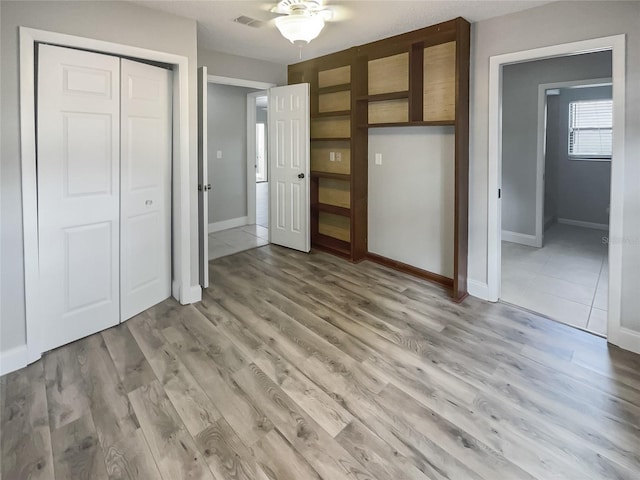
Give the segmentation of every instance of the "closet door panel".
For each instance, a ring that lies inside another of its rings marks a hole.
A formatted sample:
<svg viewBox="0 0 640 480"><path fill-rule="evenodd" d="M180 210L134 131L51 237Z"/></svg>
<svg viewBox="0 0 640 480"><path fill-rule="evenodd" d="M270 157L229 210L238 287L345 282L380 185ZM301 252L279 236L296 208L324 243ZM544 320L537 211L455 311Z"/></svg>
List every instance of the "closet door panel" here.
<svg viewBox="0 0 640 480"><path fill-rule="evenodd" d="M169 297L171 293L171 95L172 86L171 72L162 68L122 59L122 74L121 123L122 127L121 158L121 320L126 320Z"/></svg>
<svg viewBox="0 0 640 480"><path fill-rule="evenodd" d="M117 324L119 320L119 113L120 86L119 59L110 56L41 44L38 57L37 162L38 213L41 318L43 351L49 350Z"/></svg>

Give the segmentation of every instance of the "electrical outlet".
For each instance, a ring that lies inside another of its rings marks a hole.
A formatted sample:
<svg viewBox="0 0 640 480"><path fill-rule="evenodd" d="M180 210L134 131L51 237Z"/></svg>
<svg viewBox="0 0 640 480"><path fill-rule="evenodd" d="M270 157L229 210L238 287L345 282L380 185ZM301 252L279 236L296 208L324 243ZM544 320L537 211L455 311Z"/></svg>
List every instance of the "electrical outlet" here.
<svg viewBox="0 0 640 480"><path fill-rule="evenodd" d="M336 154L336 161L341 162L342 160L341 156L341 152L335 152Z"/></svg>
<svg viewBox="0 0 640 480"><path fill-rule="evenodd" d="M382 165L382 154L380 153L376 153L375 156L375 165Z"/></svg>
<svg viewBox="0 0 640 480"><path fill-rule="evenodd" d="M335 152L331 151L329 156L329 160L332 162L334 162L336 160L335 156Z"/></svg>

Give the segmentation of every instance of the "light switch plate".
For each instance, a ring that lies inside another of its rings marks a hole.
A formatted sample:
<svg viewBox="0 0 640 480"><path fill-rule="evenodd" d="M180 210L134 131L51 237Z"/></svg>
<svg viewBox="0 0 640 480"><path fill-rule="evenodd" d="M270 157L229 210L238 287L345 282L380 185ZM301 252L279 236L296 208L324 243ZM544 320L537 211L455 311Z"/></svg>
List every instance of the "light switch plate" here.
<svg viewBox="0 0 640 480"><path fill-rule="evenodd" d="M376 153L375 156L375 165L382 165L382 154L380 153Z"/></svg>
<svg viewBox="0 0 640 480"><path fill-rule="evenodd" d="M218 150L216 154L217 159L222 159L222 151L220 150Z"/></svg>
<svg viewBox="0 0 640 480"><path fill-rule="evenodd" d="M336 160L335 156L335 152L331 151L330 154L329 159L332 163L333 162Z"/></svg>
<svg viewBox="0 0 640 480"><path fill-rule="evenodd" d="M342 158L341 157L341 152L335 152L336 154L336 161L341 162Z"/></svg>

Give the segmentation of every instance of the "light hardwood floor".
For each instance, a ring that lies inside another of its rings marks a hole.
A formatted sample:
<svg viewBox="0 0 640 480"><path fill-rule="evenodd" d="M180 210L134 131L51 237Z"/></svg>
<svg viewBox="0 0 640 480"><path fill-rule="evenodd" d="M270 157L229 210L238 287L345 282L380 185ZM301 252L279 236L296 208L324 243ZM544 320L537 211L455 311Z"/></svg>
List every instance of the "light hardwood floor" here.
<svg viewBox="0 0 640 480"><path fill-rule="evenodd" d="M461 306L451 303L445 293L432 285L367 262L354 265L320 252L305 255L271 245L211 262L211 285L200 304L182 307L171 299L119 326L47 353L42 360L2 378L2 479L237 479L276 480L575 479L638 479L640 470L640 357L611 347L602 339L507 306L490 304L469 297Z"/></svg>

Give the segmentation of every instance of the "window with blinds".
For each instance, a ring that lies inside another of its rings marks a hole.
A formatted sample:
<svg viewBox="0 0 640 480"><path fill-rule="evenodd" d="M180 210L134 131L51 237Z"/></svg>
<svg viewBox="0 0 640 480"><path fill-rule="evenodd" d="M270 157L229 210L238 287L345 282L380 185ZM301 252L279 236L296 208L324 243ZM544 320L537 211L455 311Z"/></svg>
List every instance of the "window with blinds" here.
<svg viewBox="0 0 640 480"><path fill-rule="evenodd" d="M583 101L569 102L569 156L574 158L610 160L612 151L612 100L599 100L595 101Z"/></svg>

